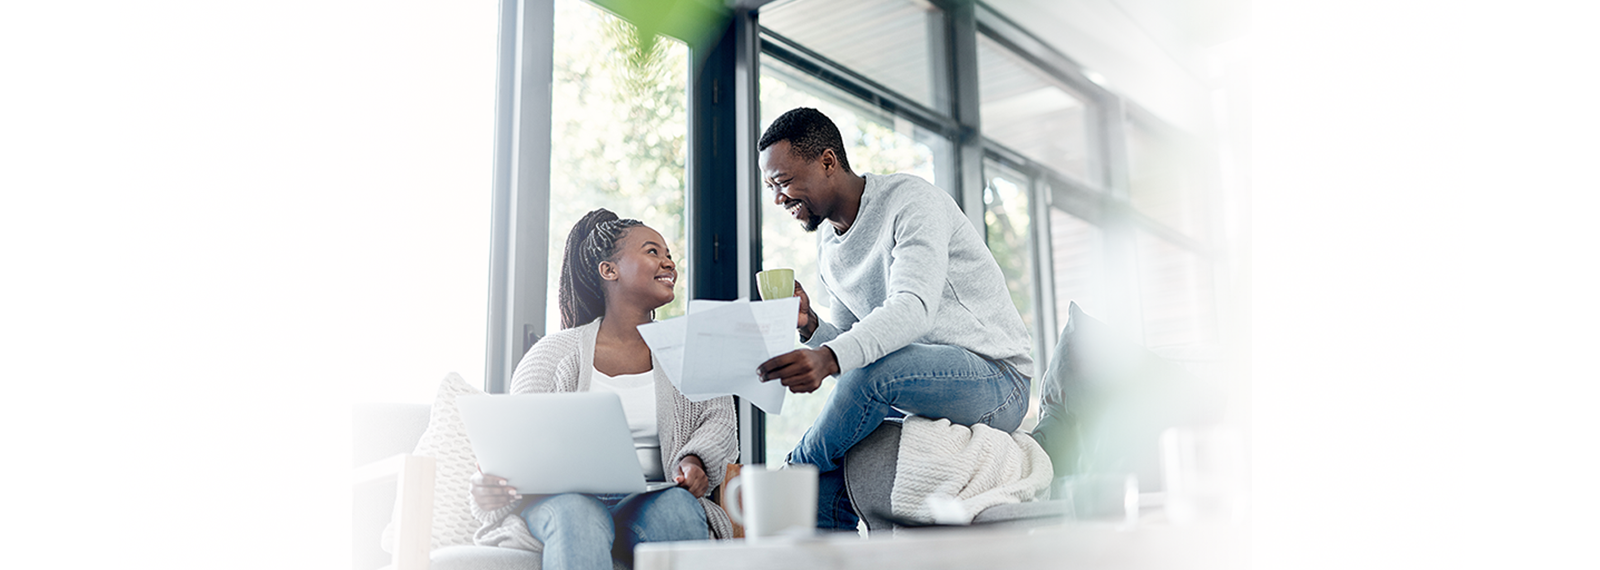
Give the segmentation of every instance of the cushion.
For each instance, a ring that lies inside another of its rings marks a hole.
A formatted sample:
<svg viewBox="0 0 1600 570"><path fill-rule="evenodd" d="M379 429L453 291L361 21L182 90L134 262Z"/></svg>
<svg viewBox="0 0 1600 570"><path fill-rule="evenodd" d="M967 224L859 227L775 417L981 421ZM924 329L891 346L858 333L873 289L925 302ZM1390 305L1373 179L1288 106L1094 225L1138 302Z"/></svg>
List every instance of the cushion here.
<svg viewBox="0 0 1600 570"><path fill-rule="evenodd" d="M897 470L899 443L902 426L898 421L886 421L847 452L841 464L847 493L853 507L869 532L893 529L891 507L892 487Z"/></svg>
<svg viewBox="0 0 1600 570"><path fill-rule="evenodd" d="M522 550L489 546L452 546L430 552L430 570L539 570L542 566L542 558L540 554Z"/></svg>
<svg viewBox="0 0 1600 570"><path fill-rule="evenodd" d="M1069 318L1061 334L1052 359L1041 384L1041 418L1032 435L1051 457L1056 477L1090 473L1137 473L1141 492L1161 489L1158 436L1166 427L1220 422L1226 403L1226 391L1211 383L1196 378L1181 366L1162 359L1139 344L1122 336L1108 325L1086 315L1074 302L1069 305Z"/></svg>
<svg viewBox="0 0 1600 570"><path fill-rule="evenodd" d="M542 555L523 550L490 546L452 546L431 552L429 570L542 570ZM628 566L620 561L613 559L612 570L631 570Z"/></svg>
<svg viewBox="0 0 1600 570"><path fill-rule="evenodd" d="M457 373L449 373L441 383L430 411L429 424L413 451L415 455L435 458L436 462L431 550L458 545L472 545L474 533L480 524L471 514L469 505L470 479L477 470L476 459L466 435L465 427L456 404L456 397L465 394L483 394L482 390L467 383ZM394 551L394 524L392 518L382 537L385 551Z"/></svg>

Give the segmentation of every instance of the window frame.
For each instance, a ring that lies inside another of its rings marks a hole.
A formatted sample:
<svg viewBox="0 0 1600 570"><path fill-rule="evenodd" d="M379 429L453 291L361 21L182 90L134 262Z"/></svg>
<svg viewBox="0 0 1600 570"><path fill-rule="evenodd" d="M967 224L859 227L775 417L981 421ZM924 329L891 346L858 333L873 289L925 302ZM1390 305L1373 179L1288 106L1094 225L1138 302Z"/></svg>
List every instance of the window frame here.
<svg viewBox="0 0 1600 570"><path fill-rule="evenodd" d="M942 184L984 236L988 234L984 219L985 160L993 160L1028 176L1036 355L1039 375L1046 369L1058 334L1049 208L1057 208L1101 229L1106 291L1112 308L1103 321L1132 323L1141 331L1135 235L1142 230L1203 258L1215 276L1226 275L1221 223L1210 223L1208 236L1189 236L1133 209L1129 195L1126 126L1130 121L1201 153L1201 162L1216 167L1215 150L1090 78L1088 70L980 1L925 0L945 12L942 34L931 35L932 49L944 51L932 108L759 25L759 10L773 0L746 0L730 5L726 29L710 38L688 40L690 52L688 171L686 206L689 249L696 258L686 291L690 298L749 298L760 263L763 190L756 165L761 57L770 57L858 98L862 102L952 141L952 165L939 171ZM487 360L484 385L490 393L504 392L517 358L543 333L549 228L550 94L537 86L549 83L553 57L552 0L502 0L497 88ZM1087 98L1086 123L1091 179L1056 171L982 135L977 51L980 34L1007 49L1066 88ZM742 401L738 409L742 463L760 464L766 461L764 413ZM1222 221L1212 199L1221 188L1214 176L1205 182L1208 221ZM1220 314L1226 290L1219 281L1212 308Z"/></svg>
<svg viewBox="0 0 1600 570"><path fill-rule="evenodd" d="M970 165L963 161L962 143L971 140L972 129L958 120L955 112L932 109L865 76L793 41L770 29L759 26L759 15L753 12L749 21L757 29L757 51L753 73L759 79L761 58L769 57L857 99L860 103L927 130L931 135L947 138L951 145L951 164L940 169L939 178L955 183L940 185L960 204L965 204L968 196L975 196L981 206L982 186L972 190L960 173L967 170L981 171L982 164ZM956 42L953 37L960 11L944 2L930 2L946 12L943 38L930 37L933 48L946 50L945 64L956 81L943 84L944 97L935 96L935 100L947 100L960 104L955 87L963 70L949 51ZM741 416L750 416L749 426L759 431L749 434L741 433L742 453L746 463L766 463L764 412L745 403L740 409ZM752 247L752 274L761 269L760 258L761 247L759 229L765 212L758 208L751 215L751 226L757 229L747 243ZM755 138L760 136L758 83L751 88L757 111L749 123L741 123ZM983 229L981 208L973 219L970 209L964 207L979 229ZM762 189L758 184L753 190L752 202L760 203ZM749 150L754 150L753 138Z"/></svg>

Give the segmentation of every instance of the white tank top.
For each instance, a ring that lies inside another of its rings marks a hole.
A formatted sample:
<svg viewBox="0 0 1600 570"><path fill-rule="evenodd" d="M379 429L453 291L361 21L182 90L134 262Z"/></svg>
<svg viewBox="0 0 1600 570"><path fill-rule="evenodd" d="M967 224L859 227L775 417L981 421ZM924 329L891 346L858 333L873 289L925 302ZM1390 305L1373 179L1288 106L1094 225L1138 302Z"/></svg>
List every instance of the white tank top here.
<svg viewBox="0 0 1600 570"><path fill-rule="evenodd" d="M609 376L595 368L592 376L590 390L594 392L612 392L618 394L633 438L639 461L647 481L665 481L665 475L663 470L657 421L655 385L653 370L637 374L620 375L615 377Z"/></svg>

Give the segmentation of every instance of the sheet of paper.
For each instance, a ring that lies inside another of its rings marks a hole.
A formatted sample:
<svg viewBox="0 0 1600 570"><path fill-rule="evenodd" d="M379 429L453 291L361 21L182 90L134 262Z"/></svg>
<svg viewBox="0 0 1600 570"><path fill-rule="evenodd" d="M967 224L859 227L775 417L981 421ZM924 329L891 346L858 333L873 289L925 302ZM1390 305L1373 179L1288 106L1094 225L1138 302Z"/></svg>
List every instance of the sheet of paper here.
<svg viewBox="0 0 1600 570"><path fill-rule="evenodd" d="M747 300L730 301L712 300L698 299L696 300L691 300L689 304L687 313L692 315L707 310L725 306L736 303L744 302L748 303Z"/></svg>
<svg viewBox="0 0 1600 570"><path fill-rule="evenodd" d="M647 343L669 379L688 400L695 401L703 401L726 394L697 394L686 391L681 381L687 319L675 318L639 326L638 330Z"/></svg>
<svg viewBox="0 0 1600 570"><path fill-rule="evenodd" d="M774 357L788 352L794 349L797 337L796 330L799 300L796 296L788 299L751 303L750 306L755 320L760 328L769 354Z"/></svg>
<svg viewBox="0 0 1600 570"><path fill-rule="evenodd" d="M760 382L756 368L770 358L788 351L793 345L794 321L798 311L798 298L752 303L748 301L691 301L688 315L640 326L640 332L673 383L686 398L696 401L732 394L748 400L768 413L780 414L787 390L777 382Z"/></svg>

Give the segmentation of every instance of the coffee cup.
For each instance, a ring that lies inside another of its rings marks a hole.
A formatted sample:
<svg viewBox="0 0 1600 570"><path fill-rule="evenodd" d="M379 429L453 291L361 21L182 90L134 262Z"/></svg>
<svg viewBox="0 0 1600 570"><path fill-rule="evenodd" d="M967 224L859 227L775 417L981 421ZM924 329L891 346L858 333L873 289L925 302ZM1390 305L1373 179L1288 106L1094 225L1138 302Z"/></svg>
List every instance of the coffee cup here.
<svg viewBox="0 0 1600 570"><path fill-rule="evenodd" d="M808 536L814 533L816 518L818 473L814 465L795 464L783 469L769 469L752 466L745 468L738 477L731 481L725 491L729 497L728 504L733 507L728 512L733 521L743 526L745 537L752 541L788 536Z"/></svg>
<svg viewBox="0 0 1600 570"><path fill-rule="evenodd" d="M756 274L759 293L763 300L771 300L788 298L794 296L794 270L790 268L781 268L762 271Z"/></svg>

